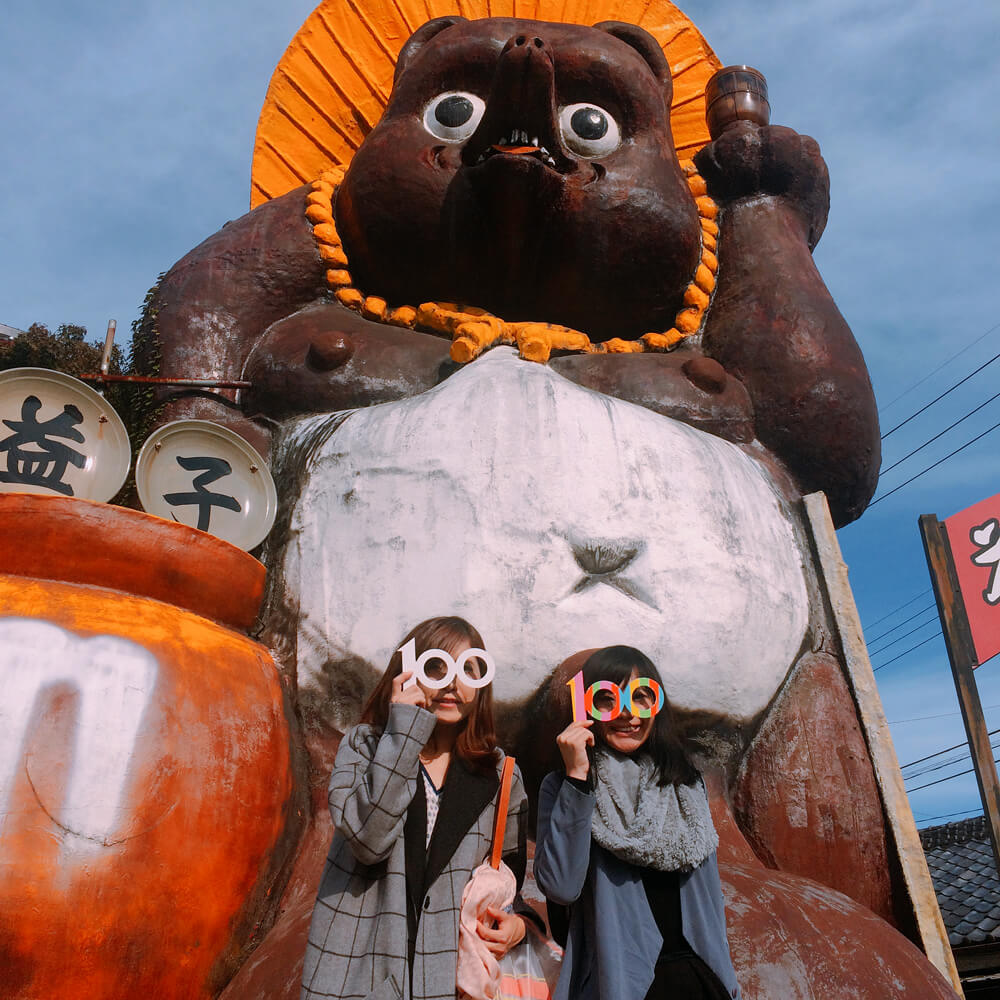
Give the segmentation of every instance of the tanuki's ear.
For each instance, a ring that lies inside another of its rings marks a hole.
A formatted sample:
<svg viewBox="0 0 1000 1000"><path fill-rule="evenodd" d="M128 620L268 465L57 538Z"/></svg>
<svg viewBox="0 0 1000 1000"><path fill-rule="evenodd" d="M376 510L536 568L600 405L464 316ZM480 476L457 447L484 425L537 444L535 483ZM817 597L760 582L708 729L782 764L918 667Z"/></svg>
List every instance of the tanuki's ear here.
<svg viewBox="0 0 1000 1000"><path fill-rule="evenodd" d="M637 25L615 21L604 21L594 25L595 29L605 31L634 48L646 61L663 88L665 105L669 111L672 100L672 79L670 67L660 45L652 35Z"/></svg>
<svg viewBox="0 0 1000 1000"><path fill-rule="evenodd" d="M427 22L417 29L402 47L398 57L394 74L394 82L400 77L419 50L436 35L450 26L464 21L467 19L456 15L436 18Z"/></svg>

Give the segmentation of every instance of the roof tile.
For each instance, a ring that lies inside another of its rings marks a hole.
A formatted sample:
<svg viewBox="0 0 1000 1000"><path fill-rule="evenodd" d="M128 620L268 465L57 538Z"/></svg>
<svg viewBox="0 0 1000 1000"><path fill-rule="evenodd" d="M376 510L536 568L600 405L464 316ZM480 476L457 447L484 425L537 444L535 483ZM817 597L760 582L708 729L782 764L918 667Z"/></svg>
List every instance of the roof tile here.
<svg viewBox="0 0 1000 1000"><path fill-rule="evenodd" d="M919 831L950 942L954 947L1000 941L1000 884L995 865L985 817L981 816Z"/></svg>

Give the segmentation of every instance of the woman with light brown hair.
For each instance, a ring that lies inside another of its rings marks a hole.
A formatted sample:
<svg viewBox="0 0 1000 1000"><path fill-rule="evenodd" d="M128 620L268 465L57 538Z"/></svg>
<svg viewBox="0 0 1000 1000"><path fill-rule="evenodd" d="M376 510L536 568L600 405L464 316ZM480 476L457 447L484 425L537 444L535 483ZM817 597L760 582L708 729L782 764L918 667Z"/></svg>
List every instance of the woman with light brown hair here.
<svg viewBox="0 0 1000 1000"><path fill-rule="evenodd" d="M504 753L496 746L491 689L481 635L460 617L439 617L420 623L403 639L364 707L360 724L344 735L329 784L329 805L336 830L324 870L310 928L301 997L354 1000L455 1000L460 900L472 872L489 853ZM503 845L503 859L522 884L526 863L527 802L520 773L515 768ZM500 957L525 936L524 919L516 913L491 910L491 926L480 922L476 929L491 953Z"/></svg>

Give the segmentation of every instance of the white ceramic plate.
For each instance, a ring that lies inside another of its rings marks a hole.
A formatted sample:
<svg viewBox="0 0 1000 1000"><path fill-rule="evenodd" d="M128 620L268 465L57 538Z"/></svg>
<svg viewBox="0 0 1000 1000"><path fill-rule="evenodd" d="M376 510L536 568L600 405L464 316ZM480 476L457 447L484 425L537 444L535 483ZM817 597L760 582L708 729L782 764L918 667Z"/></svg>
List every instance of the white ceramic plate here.
<svg viewBox="0 0 1000 1000"><path fill-rule="evenodd" d="M276 489L266 462L241 436L221 425L201 420L181 420L159 427L144 443L136 462L136 481L140 502L146 512L209 532L245 550L249 550L260 544L272 527L277 509Z"/></svg>
<svg viewBox="0 0 1000 1000"><path fill-rule="evenodd" d="M41 368L18 368L0 372L0 492L21 492L72 497L107 502L118 492L126 478L132 457L127 431L120 417L103 397L86 383L63 373Z"/></svg>

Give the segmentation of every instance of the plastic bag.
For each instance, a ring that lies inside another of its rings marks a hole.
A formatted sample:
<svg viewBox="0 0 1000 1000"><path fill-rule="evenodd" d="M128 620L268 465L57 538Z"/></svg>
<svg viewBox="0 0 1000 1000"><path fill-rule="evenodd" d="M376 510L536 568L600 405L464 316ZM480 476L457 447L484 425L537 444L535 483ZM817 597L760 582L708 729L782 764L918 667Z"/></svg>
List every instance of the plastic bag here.
<svg viewBox="0 0 1000 1000"><path fill-rule="evenodd" d="M551 1000L559 975L563 952L557 945L546 939L531 921L525 921L526 931L525 938L499 961L500 971L500 985L495 1000Z"/></svg>
<svg viewBox="0 0 1000 1000"><path fill-rule="evenodd" d="M489 950L484 940L477 935L477 920L488 921L487 907L492 906L498 909L508 909L513 902L517 887L514 873L501 861L497 869L486 863L480 865L473 873L464 890L460 909L457 972L457 995L464 1000L496 1000L501 975L497 960Z"/></svg>

